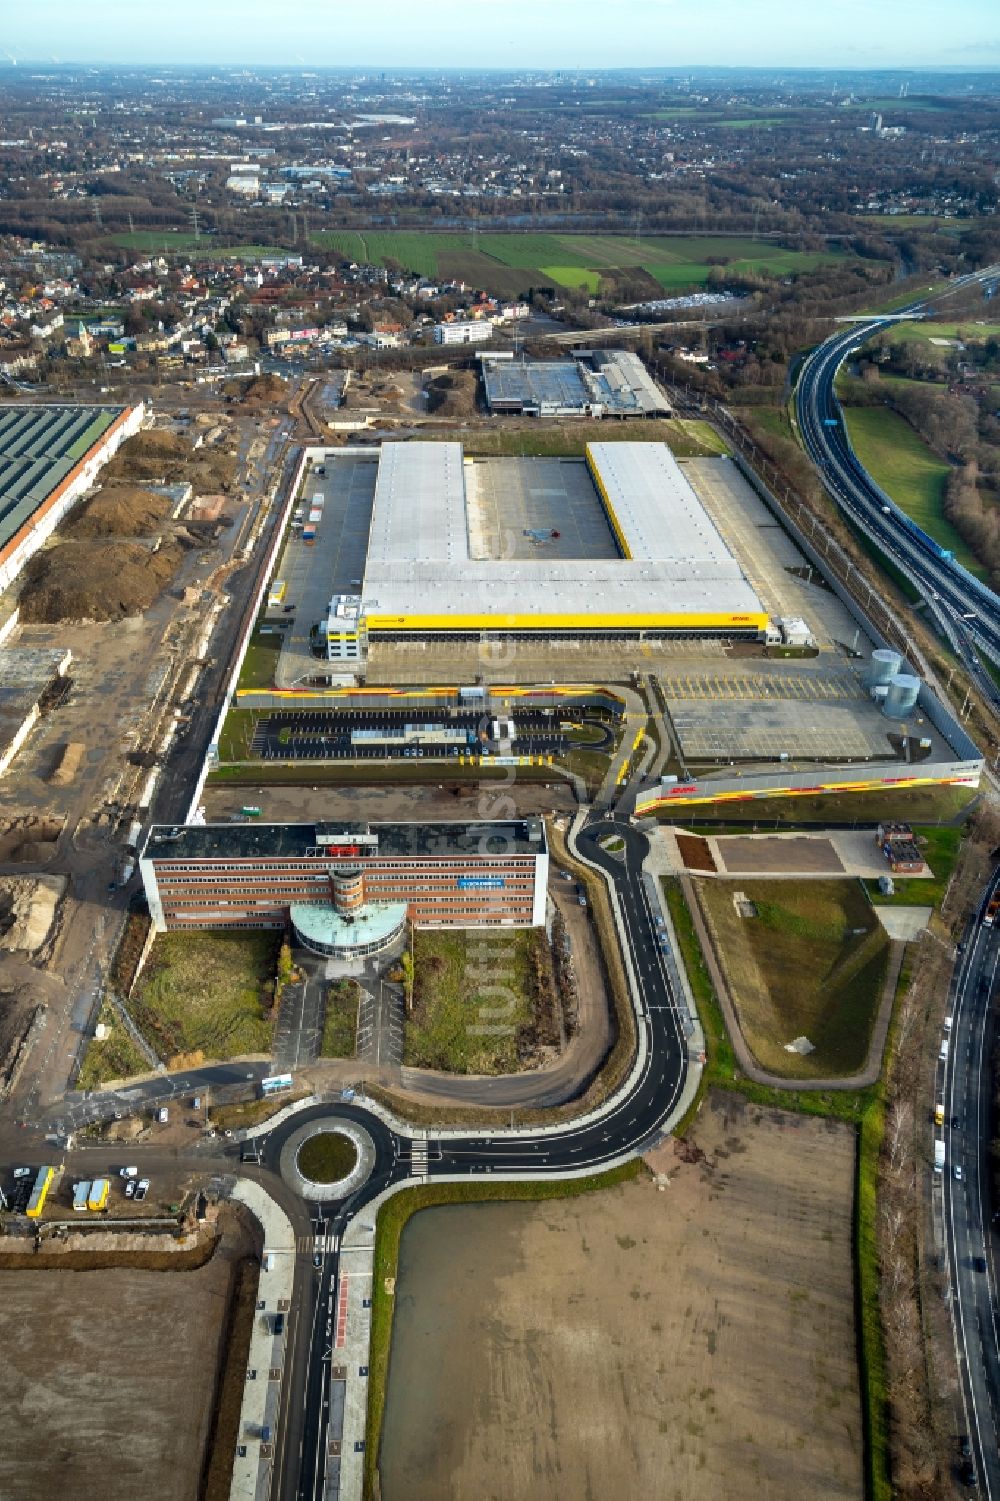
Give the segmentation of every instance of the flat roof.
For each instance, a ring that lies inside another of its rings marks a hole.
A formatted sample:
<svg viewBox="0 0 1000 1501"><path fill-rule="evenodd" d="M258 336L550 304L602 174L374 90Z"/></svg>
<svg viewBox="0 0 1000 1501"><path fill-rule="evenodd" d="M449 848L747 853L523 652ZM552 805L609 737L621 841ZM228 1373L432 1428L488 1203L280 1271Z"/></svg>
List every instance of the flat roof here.
<svg viewBox="0 0 1000 1501"><path fill-rule="evenodd" d="M387 444L382 447L372 526L372 541L363 579L362 607L371 631L510 629L595 629L761 627L767 619L758 597L665 444L637 442L589 444L587 462L623 556L601 557L473 558L470 554L462 449L460 444Z"/></svg>
<svg viewBox="0 0 1000 1501"><path fill-rule="evenodd" d="M50 404L2 403L0 407L0 547L5 546L44 501L71 473L126 408L121 406L83 406L72 404Z"/></svg>
<svg viewBox="0 0 1000 1501"><path fill-rule="evenodd" d="M328 903L308 903L296 902L290 906L290 916L293 926L305 941L335 947L387 942L407 916L407 903L369 903L349 914L340 914Z"/></svg>
<svg viewBox="0 0 1000 1501"><path fill-rule="evenodd" d="M547 850L544 823L539 819L512 821L417 823L310 823L292 824L266 823L183 825L153 825L139 857L156 861L201 860L323 857L323 849L339 842L346 846L366 836L376 836L378 845L359 845L358 859L389 856L416 859L474 855L537 854ZM331 856L331 863L339 864L343 857Z"/></svg>
<svg viewBox="0 0 1000 1501"><path fill-rule="evenodd" d="M466 519L462 445L458 443L440 442L409 444L389 442L381 445L368 548L368 568L413 560L435 560L458 563L469 556Z"/></svg>
<svg viewBox="0 0 1000 1501"><path fill-rule="evenodd" d="M591 442L586 449L589 465L630 557L635 560L664 561L725 570L726 576L742 577L742 572L716 526L665 443L613 442Z"/></svg>

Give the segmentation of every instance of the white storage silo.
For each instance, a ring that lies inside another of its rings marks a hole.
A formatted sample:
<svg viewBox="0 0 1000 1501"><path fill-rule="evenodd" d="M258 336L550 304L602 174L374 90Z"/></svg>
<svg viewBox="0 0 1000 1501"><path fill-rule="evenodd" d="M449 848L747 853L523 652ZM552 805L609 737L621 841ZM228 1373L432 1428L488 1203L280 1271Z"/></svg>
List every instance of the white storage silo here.
<svg viewBox="0 0 1000 1501"><path fill-rule="evenodd" d="M896 674L888 685L888 690L882 710L886 717L897 720L909 718L917 703L921 684L919 678L908 674Z"/></svg>
<svg viewBox="0 0 1000 1501"><path fill-rule="evenodd" d="M872 652L868 668L868 683L870 687L878 685L886 685L900 673L903 664L901 656L896 652L890 649L877 649Z"/></svg>

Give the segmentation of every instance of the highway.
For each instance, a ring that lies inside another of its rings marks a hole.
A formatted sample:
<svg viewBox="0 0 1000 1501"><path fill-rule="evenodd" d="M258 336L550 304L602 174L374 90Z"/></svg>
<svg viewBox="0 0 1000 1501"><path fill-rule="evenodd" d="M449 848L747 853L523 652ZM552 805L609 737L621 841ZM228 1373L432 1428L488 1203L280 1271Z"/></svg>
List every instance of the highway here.
<svg viewBox="0 0 1000 1501"><path fill-rule="evenodd" d="M898 313L858 322L819 345L804 361L796 389L796 414L803 443L820 472L825 487L840 508L919 589L938 628L952 646L972 680L989 701L1000 707L1000 692L978 657L981 652L1000 665L1000 597L949 557L945 551L909 519L863 468L850 445L834 384L839 367L872 336L888 328L899 317ZM995 266L959 279L932 300L918 300L899 311L921 317L950 293L974 285L984 285L1000 278L1000 267Z"/></svg>
<svg viewBox="0 0 1000 1501"><path fill-rule="evenodd" d="M962 1383L967 1434L982 1495L1000 1498L1000 1416L997 1399L1000 1388L1000 1346L996 1307L996 1237L990 1213L991 1128L989 1060L994 1030L991 1003L1000 963L1000 929L985 927L978 916L969 937L955 988L947 1059L939 1067L940 1100L944 1101L945 1121L939 1137L945 1144L945 1170L934 1181L941 1186L956 1352ZM999 875L992 881L986 900L1000 884ZM961 1462L956 1441L956 1463Z"/></svg>

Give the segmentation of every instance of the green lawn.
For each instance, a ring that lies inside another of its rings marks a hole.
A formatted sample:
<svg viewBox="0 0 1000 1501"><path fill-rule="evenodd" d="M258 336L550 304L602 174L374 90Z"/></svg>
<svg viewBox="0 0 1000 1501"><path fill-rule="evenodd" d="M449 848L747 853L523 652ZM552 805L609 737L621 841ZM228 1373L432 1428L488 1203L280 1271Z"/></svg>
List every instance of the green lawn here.
<svg viewBox="0 0 1000 1501"><path fill-rule="evenodd" d="M904 321L893 324L886 332L891 343L923 342L935 338L958 339L965 343L978 341L983 342L992 337L1000 337L1000 323L971 320L960 322L943 322L931 320Z"/></svg>
<svg viewBox="0 0 1000 1501"><path fill-rule="evenodd" d="M882 820L901 821L922 825L955 818L978 793L971 788L933 785L908 789L887 790L874 784L870 792L835 794L806 794L792 798L756 799L738 806L722 803L675 809L667 821L683 825L709 823L765 829L777 826L787 831L801 824L852 823L875 824Z"/></svg>
<svg viewBox="0 0 1000 1501"><path fill-rule="evenodd" d="M414 1003L404 1029L404 1065L464 1073L499 1074L518 1069L518 1034L531 1020L529 952L535 936L531 930L514 930L449 932L418 930L414 936Z"/></svg>
<svg viewBox="0 0 1000 1501"><path fill-rule="evenodd" d="M257 629L252 633L241 670L238 685L240 689L269 688L274 684L274 675L284 635L280 632L263 634Z"/></svg>
<svg viewBox="0 0 1000 1501"><path fill-rule="evenodd" d="M240 761L251 759L251 745L259 712L254 710L229 708L219 738L219 754L221 762Z"/></svg>
<svg viewBox="0 0 1000 1501"><path fill-rule="evenodd" d="M920 842L925 861L934 873L934 879L907 879L903 877L893 877L895 891L891 897L880 893L877 880L866 881L866 887L873 902L877 905L890 905L940 906L962 845L964 830L960 827L915 827L914 832Z"/></svg>
<svg viewBox="0 0 1000 1501"><path fill-rule="evenodd" d="M98 1020L110 1029L109 1036L101 1040L93 1038L87 1047L76 1086L80 1090L97 1089L115 1079L124 1079L149 1071L149 1061L128 1034L111 1004L106 1000L102 1003Z"/></svg>
<svg viewBox="0 0 1000 1501"><path fill-rule="evenodd" d="M469 457L490 457L516 456L539 457L582 457L587 443L597 441L637 441L665 442L677 458L706 457L728 452L722 440L708 422L697 419L662 419L613 422L584 419L567 419L563 424L522 427L498 426L447 433L439 430L420 433L418 438L428 441L461 441Z"/></svg>
<svg viewBox="0 0 1000 1501"><path fill-rule="evenodd" d="M328 985L322 1037L319 1051L322 1058L342 1058L353 1057L355 1052L359 994L358 983L352 979L342 979Z"/></svg>
<svg viewBox="0 0 1000 1501"><path fill-rule="evenodd" d="M733 883L707 880L698 886L713 927L718 951L724 958L729 986L747 1043L763 1068L789 1079L848 1077L863 1067L884 984L890 943L859 882L840 880L785 881L781 880L741 880L739 886L756 909L756 917L742 917L733 903ZM786 1051L786 1045L803 1034L816 1049L804 1056Z"/></svg>
<svg viewBox="0 0 1000 1501"><path fill-rule="evenodd" d="M955 529L943 514L944 492L951 466L939 459L902 417L885 407L865 408L845 407L844 411L849 435L859 460L876 481L903 510L936 541L954 553L957 560L977 576L985 578L985 573Z"/></svg>
<svg viewBox="0 0 1000 1501"><path fill-rule="evenodd" d="M274 980L281 935L275 932L204 931L162 933L157 937L131 1003L132 1012L144 1035L164 1061L199 1052L208 1060L271 1052L271 1025L264 1015L265 987Z"/></svg>

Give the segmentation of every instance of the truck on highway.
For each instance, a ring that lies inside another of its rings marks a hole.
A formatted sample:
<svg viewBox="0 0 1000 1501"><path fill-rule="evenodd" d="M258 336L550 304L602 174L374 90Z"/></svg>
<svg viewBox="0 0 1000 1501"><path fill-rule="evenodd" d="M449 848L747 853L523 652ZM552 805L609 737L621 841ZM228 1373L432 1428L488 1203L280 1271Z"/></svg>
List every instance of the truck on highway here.
<svg viewBox="0 0 1000 1501"><path fill-rule="evenodd" d="M1000 910L1000 891L990 899L983 916L983 924L987 927L992 927Z"/></svg>
<svg viewBox="0 0 1000 1501"><path fill-rule="evenodd" d="M943 1173L945 1162L945 1144L943 1139L935 1139L934 1146L934 1171L937 1175Z"/></svg>
<svg viewBox="0 0 1000 1501"><path fill-rule="evenodd" d="M945 1116L945 1109L943 1101L938 1101L935 1106L935 1111L934 1118L936 1127L943 1127Z"/></svg>

